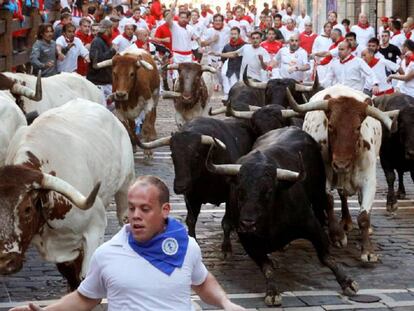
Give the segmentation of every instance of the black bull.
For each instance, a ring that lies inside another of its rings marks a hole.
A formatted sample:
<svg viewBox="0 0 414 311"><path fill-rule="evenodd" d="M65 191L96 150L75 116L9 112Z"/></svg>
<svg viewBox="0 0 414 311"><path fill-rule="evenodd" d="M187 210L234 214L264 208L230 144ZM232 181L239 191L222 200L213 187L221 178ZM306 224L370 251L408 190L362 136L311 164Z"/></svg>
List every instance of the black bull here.
<svg viewBox="0 0 414 311"><path fill-rule="evenodd" d="M403 179L404 172L409 171L414 182L414 98L408 95L402 94L394 94L392 95L387 95L375 98L373 103L381 110L387 112L393 117L393 125L390 133L383 125L383 130L382 141L380 151L380 160L388 186L387 202L386 205L388 211L395 211L398 207L398 203L397 199L404 199L406 194ZM398 189L397 194L394 193L395 169L398 174Z"/></svg>
<svg viewBox="0 0 414 311"><path fill-rule="evenodd" d="M210 171L227 176L232 176L231 189L231 207L238 207L231 212L233 224L237 229L240 240L245 250L261 269L266 279L267 285L265 301L267 305L281 305L281 297L276 284L274 267L266 254L282 248L293 240L303 238L309 240L315 248L319 259L321 263L331 269L344 292L353 295L357 290L357 284L345 274L329 254L329 245L328 238L322 227L327 213L329 222L333 219L333 209L329 210L328 199L325 190L325 174L324 165L318 144L311 136L295 127L289 127L272 131L262 136L256 141L252 151L238 160L236 165L220 165L214 164L214 157L208 159L207 166ZM330 223L330 230L332 224L338 230L339 224Z"/></svg>
<svg viewBox="0 0 414 311"><path fill-rule="evenodd" d="M226 178L209 172L205 167L205 163L210 145L213 143L213 137L219 140L225 145L226 149L216 153L213 160L219 163L235 163L239 157L250 151L255 137L249 126L243 121L228 119L222 120L200 117L185 124L179 132L173 134L169 137L164 138L148 143L137 142L140 147L146 149L169 145L171 149L171 156L173 161L175 174L174 185L175 193L184 195L187 211L186 223L189 229L189 234L195 238L195 227L202 203L208 203L219 205L224 202L226 203L226 211L222 221L222 225L224 233L222 248L224 255L231 252L230 232L231 228L230 216L228 212L234 209L230 207L229 192L229 185Z"/></svg>

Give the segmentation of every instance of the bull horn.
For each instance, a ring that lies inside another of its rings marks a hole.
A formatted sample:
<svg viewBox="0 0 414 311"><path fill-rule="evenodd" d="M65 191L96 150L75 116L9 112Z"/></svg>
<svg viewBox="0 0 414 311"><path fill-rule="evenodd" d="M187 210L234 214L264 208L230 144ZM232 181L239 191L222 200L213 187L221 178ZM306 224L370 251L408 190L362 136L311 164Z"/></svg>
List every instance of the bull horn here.
<svg viewBox="0 0 414 311"><path fill-rule="evenodd" d="M248 86L254 88L262 89L266 89L267 85L267 82L257 82L252 79L248 78L247 74L247 70L248 66L247 64L243 73L243 82Z"/></svg>
<svg viewBox="0 0 414 311"><path fill-rule="evenodd" d="M153 70L154 68L150 63L144 60L138 60L136 64L138 67L142 67L141 66L148 70Z"/></svg>
<svg viewBox="0 0 414 311"><path fill-rule="evenodd" d="M303 84L297 83L295 83L295 90L299 92L309 92L313 90L313 85L308 86Z"/></svg>
<svg viewBox="0 0 414 311"><path fill-rule="evenodd" d="M165 91L162 93L162 97L165 99L172 99L181 97L181 93L180 92L170 91Z"/></svg>
<svg viewBox="0 0 414 311"><path fill-rule="evenodd" d="M241 166L240 164L223 164L217 165L212 163L211 160L212 152L215 147L215 144L212 144L209 150L208 154L206 158L206 162L205 162L207 170L212 173L222 175L237 175L240 170Z"/></svg>
<svg viewBox="0 0 414 311"><path fill-rule="evenodd" d="M400 111L398 110L391 110L393 111L389 111L383 112L391 118L395 118L398 117Z"/></svg>
<svg viewBox="0 0 414 311"><path fill-rule="evenodd" d="M217 71L214 67L206 65L202 65L202 70L203 72L207 71L214 74L214 73L218 72Z"/></svg>
<svg viewBox="0 0 414 311"><path fill-rule="evenodd" d="M212 107L210 107L208 112L210 116L218 115L224 113L225 113L227 108L225 107L221 107L213 110Z"/></svg>
<svg viewBox="0 0 414 311"><path fill-rule="evenodd" d="M166 137L160 138L156 140L149 142L141 142L141 141L137 136L136 141L136 142L139 147L143 149L152 149L164 146L169 146L172 136L168 136Z"/></svg>
<svg viewBox="0 0 414 311"><path fill-rule="evenodd" d="M227 116L232 116L236 118L243 119L251 119L255 111L236 111L233 109L232 109L231 105L228 105L226 113Z"/></svg>
<svg viewBox="0 0 414 311"><path fill-rule="evenodd" d="M42 98L42 94L41 75L41 71L39 70L36 82L36 90L34 91L26 86L22 85L18 82L14 83L10 91L12 94L19 95L23 96L35 101L40 101Z"/></svg>
<svg viewBox="0 0 414 311"><path fill-rule="evenodd" d="M328 100L323 100L310 102L302 105L299 105L294 98L291 93L289 89L290 88L286 88L287 94L286 92L291 107L296 111L299 112L306 112L316 110L326 110L328 107Z"/></svg>
<svg viewBox="0 0 414 311"><path fill-rule="evenodd" d="M93 66L94 69L100 69L112 66L112 59L109 59L98 63Z"/></svg>
<svg viewBox="0 0 414 311"><path fill-rule="evenodd" d="M376 119L383 123L388 130L391 130L392 124L392 120L388 115L377 108L376 108L372 106L367 106L366 111L366 113L367 115Z"/></svg>
<svg viewBox="0 0 414 311"><path fill-rule="evenodd" d="M298 181L300 177L300 173L298 172L293 171L284 169L279 169L279 167L276 171L277 180L284 181L289 181L294 182Z"/></svg>
<svg viewBox="0 0 414 311"><path fill-rule="evenodd" d="M170 70L178 70L179 65L177 64L171 64L167 66L167 69Z"/></svg>
<svg viewBox="0 0 414 311"><path fill-rule="evenodd" d="M213 145L217 144L219 145L221 149L226 149L226 145L220 140L211 136L207 135L201 135L201 143L204 144L209 145Z"/></svg>
<svg viewBox="0 0 414 311"><path fill-rule="evenodd" d="M301 114L291 109L282 109L281 112L282 117L285 118L300 117L301 115Z"/></svg>
<svg viewBox="0 0 414 311"><path fill-rule="evenodd" d="M252 111L256 111L261 109L263 107L257 106L249 105L249 110Z"/></svg>
<svg viewBox="0 0 414 311"><path fill-rule="evenodd" d="M88 197L86 197L70 184L62 179L49 174L43 173L43 178L41 184L34 188L56 191L64 196L80 209L87 210L92 207L94 203L101 185L99 181L93 188Z"/></svg>

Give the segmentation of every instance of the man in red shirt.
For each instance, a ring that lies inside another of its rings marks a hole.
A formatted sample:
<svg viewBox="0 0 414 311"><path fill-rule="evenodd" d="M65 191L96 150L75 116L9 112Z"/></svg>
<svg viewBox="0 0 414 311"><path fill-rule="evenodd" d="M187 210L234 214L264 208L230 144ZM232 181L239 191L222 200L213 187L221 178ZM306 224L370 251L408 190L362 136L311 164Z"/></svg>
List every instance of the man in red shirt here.
<svg viewBox="0 0 414 311"><path fill-rule="evenodd" d="M87 50L89 50L93 37L91 33L90 34L91 26L91 22L89 18L85 17L81 18L81 19L79 23L80 25L79 29L75 32L75 37L79 38L82 42ZM79 56L77 62L77 73L81 75L86 76L88 69L88 64L84 59L84 58Z"/></svg>
<svg viewBox="0 0 414 311"><path fill-rule="evenodd" d="M308 54L308 55L311 54L312 50L313 44L317 36L317 34L312 32L312 23L310 22L305 22L305 29L299 36L300 47L304 49Z"/></svg>
<svg viewBox="0 0 414 311"><path fill-rule="evenodd" d="M161 20L163 15L160 1L158 0L153 0L150 9L150 15L154 17L154 18L157 22Z"/></svg>

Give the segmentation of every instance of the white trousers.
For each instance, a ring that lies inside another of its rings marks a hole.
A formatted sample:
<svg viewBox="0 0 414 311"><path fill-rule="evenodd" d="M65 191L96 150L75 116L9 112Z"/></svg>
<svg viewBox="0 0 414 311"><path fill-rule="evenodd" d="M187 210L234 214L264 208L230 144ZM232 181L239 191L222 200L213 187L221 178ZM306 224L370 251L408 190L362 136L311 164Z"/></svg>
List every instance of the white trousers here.
<svg viewBox="0 0 414 311"><path fill-rule="evenodd" d="M227 98L229 91L233 85L237 83L238 81L236 74L231 75L230 78L226 76L226 74L228 66L228 61L225 61L222 67L221 74L222 77L223 91L225 99L227 99Z"/></svg>

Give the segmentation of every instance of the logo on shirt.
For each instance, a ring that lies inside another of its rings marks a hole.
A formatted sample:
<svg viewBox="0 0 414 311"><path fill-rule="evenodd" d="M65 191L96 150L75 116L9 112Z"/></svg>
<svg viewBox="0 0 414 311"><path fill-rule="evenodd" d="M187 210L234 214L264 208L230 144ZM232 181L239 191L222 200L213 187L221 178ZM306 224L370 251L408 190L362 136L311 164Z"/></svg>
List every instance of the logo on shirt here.
<svg viewBox="0 0 414 311"><path fill-rule="evenodd" d="M393 57L393 53L389 52L388 54L388 58L392 58Z"/></svg>
<svg viewBox="0 0 414 311"><path fill-rule="evenodd" d="M162 243L162 251L167 255L171 256L176 254L178 250L178 243L176 239L169 237L171 238L166 238Z"/></svg>

